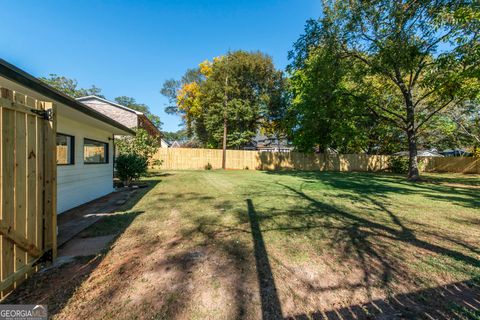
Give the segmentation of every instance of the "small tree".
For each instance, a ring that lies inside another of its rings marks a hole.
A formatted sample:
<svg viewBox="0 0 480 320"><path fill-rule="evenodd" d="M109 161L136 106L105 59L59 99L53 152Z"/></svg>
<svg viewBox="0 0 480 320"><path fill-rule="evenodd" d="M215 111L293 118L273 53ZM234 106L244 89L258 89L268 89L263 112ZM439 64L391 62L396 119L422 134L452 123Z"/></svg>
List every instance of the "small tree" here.
<svg viewBox="0 0 480 320"><path fill-rule="evenodd" d="M136 130L136 135L134 136L122 137L116 140L116 147L120 155L121 154L135 154L139 155L148 160L156 153L159 147L159 143L157 139L148 134L146 130L140 128Z"/></svg>
<svg viewBox="0 0 480 320"><path fill-rule="evenodd" d="M137 154L121 154L116 160L116 167L118 176L123 182L127 186L131 185L132 180L138 179L142 176L146 174L148 165L148 159L144 157Z"/></svg>
<svg viewBox="0 0 480 320"><path fill-rule="evenodd" d="M143 129L137 129L135 136L122 137L116 140L116 147L120 155L116 159L116 166L118 177L123 181L125 185L130 185L131 181L145 175L147 171L149 161L159 148L159 143L157 139L151 136Z"/></svg>

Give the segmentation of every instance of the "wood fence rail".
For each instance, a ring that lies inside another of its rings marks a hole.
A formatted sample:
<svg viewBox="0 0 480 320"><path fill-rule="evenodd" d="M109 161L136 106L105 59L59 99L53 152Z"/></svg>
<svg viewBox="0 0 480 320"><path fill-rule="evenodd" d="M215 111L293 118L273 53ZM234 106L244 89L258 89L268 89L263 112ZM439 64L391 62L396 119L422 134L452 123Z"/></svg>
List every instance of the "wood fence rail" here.
<svg viewBox="0 0 480 320"><path fill-rule="evenodd" d="M295 152L267 152L243 150L227 150L227 169L276 170L309 170L332 171L383 171L388 169L390 156L380 155L352 154L307 154ZM161 168L165 170L174 170L191 169L196 170L203 169L209 164L214 170L222 167L222 150L212 149L166 148L161 148L152 158L152 164L156 160L162 161ZM476 173L480 173L480 158L450 158L418 157L422 164L421 169L425 171Z"/></svg>

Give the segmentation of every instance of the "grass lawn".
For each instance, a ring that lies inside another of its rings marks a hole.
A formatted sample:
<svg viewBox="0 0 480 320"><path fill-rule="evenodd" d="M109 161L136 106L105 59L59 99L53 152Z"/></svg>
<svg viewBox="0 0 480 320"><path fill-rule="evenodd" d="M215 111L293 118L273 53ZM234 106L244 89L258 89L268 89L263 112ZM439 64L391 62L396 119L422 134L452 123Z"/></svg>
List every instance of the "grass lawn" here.
<svg viewBox="0 0 480 320"><path fill-rule="evenodd" d="M93 234L113 233L116 217L124 231L61 308L56 318L155 319L274 319L280 318L315 319L368 318L381 315L384 319L425 317L440 318L480 318L480 278L480 175L424 175L425 182L411 183L400 176L361 173L222 171L178 171L153 175L149 179L152 187L126 217L114 216L94 226Z"/></svg>

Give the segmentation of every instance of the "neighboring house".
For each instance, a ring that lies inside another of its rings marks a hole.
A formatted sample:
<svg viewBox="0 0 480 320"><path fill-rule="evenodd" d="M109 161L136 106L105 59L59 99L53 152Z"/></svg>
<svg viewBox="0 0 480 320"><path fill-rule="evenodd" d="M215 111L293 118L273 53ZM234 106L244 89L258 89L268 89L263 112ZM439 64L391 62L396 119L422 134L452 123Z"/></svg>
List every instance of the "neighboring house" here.
<svg viewBox="0 0 480 320"><path fill-rule="evenodd" d="M146 130L149 134L157 139L160 144L161 142L162 135L160 131L148 118L144 113L132 109L108 100L92 95L93 96L88 96L77 98L77 100L103 114L131 129L141 128Z"/></svg>
<svg viewBox="0 0 480 320"><path fill-rule="evenodd" d="M448 149L440 152L440 154L441 154L446 157L470 157L474 154L464 149Z"/></svg>
<svg viewBox="0 0 480 320"><path fill-rule="evenodd" d="M443 157L443 155L439 153L436 149L432 149L430 150L418 150L417 152L417 156L422 157ZM393 156L409 156L409 152L407 151L403 151L395 153L394 152Z"/></svg>
<svg viewBox="0 0 480 320"><path fill-rule="evenodd" d="M162 138L161 137L160 143L160 147L163 148L168 148L170 147L170 143Z"/></svg>
<svg viewBox="0 0 480 320"><path fill-rule="evenodd" d="M27 73L0 59L0 87L6 88L38 100L51 102L56 106L57 132L56 140L57 144L57 171L56 175L57 193L57 213L61 213L67 210L113 192L113 135L133 135L134 131L122 124L84 104L60 92ZM29 158L35 156L35 151L30 151ZM17 156L25 151L17 150Z"/></svg>
<svg viewBox="0 0 480 320"><path fill-rule="evenodd" d="M289 142L285 139L275 137L271 136L267 136L259 133L255 137L250 143L250 144L245 147L244 146L244 150L253 150L269 152L289 152L293 150L293 148Z"/></svg>
<svg viewBox="0 0 480 320"><path fill-rule="evenodd" d="M174 141L170 144L170 148L180 148L183 146L176 140Z"/></svg>

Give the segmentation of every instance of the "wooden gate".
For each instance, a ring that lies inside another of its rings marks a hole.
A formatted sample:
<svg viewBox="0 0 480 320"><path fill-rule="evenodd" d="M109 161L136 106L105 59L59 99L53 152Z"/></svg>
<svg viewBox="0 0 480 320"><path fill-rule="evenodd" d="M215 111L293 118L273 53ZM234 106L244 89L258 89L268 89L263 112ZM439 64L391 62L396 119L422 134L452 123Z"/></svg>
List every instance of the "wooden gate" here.
<svg viewBox="0 0 480 320"><path fill-rule="evenodd" d="M55 107L51 102L39 101L27 96L5 88L0 88L0 139L1 143L0 158L0 196L1 200L0 215L0 242L1 250L0 259L1 275L0 292L3 297L36 270L36 264L42 256L56 257L56 124Z"/></svg>

